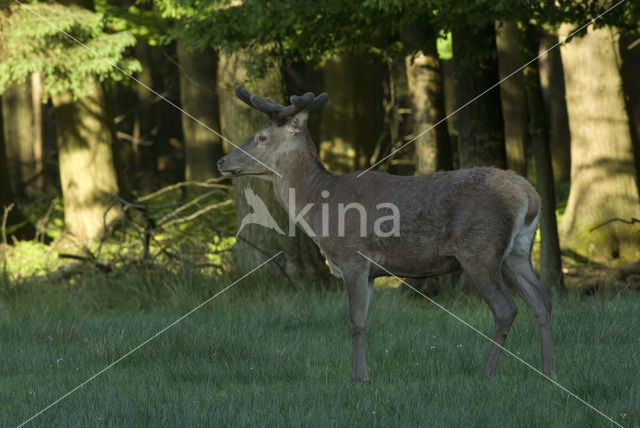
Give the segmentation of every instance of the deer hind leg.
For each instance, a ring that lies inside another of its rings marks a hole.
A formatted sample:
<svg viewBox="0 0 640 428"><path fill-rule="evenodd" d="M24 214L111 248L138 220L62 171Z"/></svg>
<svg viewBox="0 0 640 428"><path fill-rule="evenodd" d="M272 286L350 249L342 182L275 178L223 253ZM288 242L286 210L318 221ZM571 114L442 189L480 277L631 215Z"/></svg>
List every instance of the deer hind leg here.
<svg viewBox="0 0 640 428"><path fill-rule="evenodd" d="M344 275L344 281L348 296L349 304L350 328L352 337L353 355L353 360L351 378L351 382L369 382L367 371L365 342L366 328L366 321L373 281L368 279L368 273L364 272L357 274L348 274Z"/></svg>
<svg viewBox="0 0 640 428"><path fill-rule="evenodd" d="M482 265L476 264L462 263L462 267L471 278L482 296L492 311L494 318L494 331L493 340L483 370L483 377L488 378L492 377L495 373L498 362L504 342L516 316L518 311L517 307L508 292L502 279L498 266L494 267L487 263Z"/></svg>
<svg viewBox="0 0 640 428"><path fill-rule="evenodd" d="M542 370L544 374L551 378L555 378L552 359L551 313L551 307L552 305L550 297L542 287L531 266L529 255L511 253L503 261L502 271L506 281L512 285L534 314L538 327L541 340L542 366Z"/></svg>

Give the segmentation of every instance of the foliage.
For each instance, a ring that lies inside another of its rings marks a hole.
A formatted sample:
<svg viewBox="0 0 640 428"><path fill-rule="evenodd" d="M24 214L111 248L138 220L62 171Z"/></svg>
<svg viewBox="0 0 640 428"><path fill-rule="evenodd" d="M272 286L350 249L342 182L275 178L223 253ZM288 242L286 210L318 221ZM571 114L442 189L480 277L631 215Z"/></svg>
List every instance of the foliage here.
<svg viewBox="0 0 640 428"><path fill-rule="evenodd" d="M129 201L115 194L111 203L123 214L124 219L112 236L98 239L79 245L64 230L62 200L56 197L28 204L27 216L37 225L38 237L33 241L20 241L10 245L0 246L0 275L13 284L34 277L58 276L69 277L85 274L86 268L107 271L122 269L134 265L162 265L168 270L175 271L185 266L198 271L219 274L230 269L230 252L236 240L234 233L236 229L235 209L229 191L229 186L218 184L216 178L205 182L180 182L140 197L134 201ZM48 245L37 241L47 235L55 240ZM9 237L10 231L7 227L6 233Z"/></svg>
<svg viewBox="0 0 640 428"><path fill-rule="evenodd" d="M11 247L0 248L0 258L2 262L0 274L4 275L8 281L17 281L23 278L43 275L58 268L61 264L56 249L42 243L34 241L22 241Z"/></svg>
<svg viewBox="0 0 640 428"><path fill-rule="evenodd" d="M43 78L44 90L50 96L66 90L72 91L75 96L81 97L91 91L86 85L88 77L96 77L102 81L118 81L124 78L123 74L112 66L116 65L126 72L131 73L140 70L139 61L125 56L125 49L135 43L135 37L127 31L112 32L105 28L103 14L75 6L36 3L24 7L16 5L11 8L11 13L5 16L0 15L0 94L12 82L22 82L33 72L39 72ZM92 52L61 32L67 33L88 47ZM97 55L104 57L106 61L97 57Z"/></svg>
<svg viewBox="0 0 640 428"><path fill-rule="evenodd" d="M425 40L432 40L438 35L459 31L471 36L496 20L510 20L557 25L562 22L585 23L585 19L596 17L615 3L593 0L577 3L572 0L565 0L558 3L524 0L468 0L464 1L446 0L338 0L324 1L306 0L302 1L284 0L277 1L247 0L240 2L213 0L154 0L155 7L163 17L175 19L175 23L167 31L174 37L181 38L194 49L210 47L232 51L249 47L259 47L263 54L255 61L259 63L270 57L281 57L285 62L304 61L319 61L343 51L371 52L390 59L399 54L412 53L423 48ZM607 23L620 26L637 26L640 7L630 2L608 13L604 20L597 21L596 25ZM401 36L408 28L417 28L423 34L417 41ZM492 53L479 50L476 54L482 57Z"/></svg>

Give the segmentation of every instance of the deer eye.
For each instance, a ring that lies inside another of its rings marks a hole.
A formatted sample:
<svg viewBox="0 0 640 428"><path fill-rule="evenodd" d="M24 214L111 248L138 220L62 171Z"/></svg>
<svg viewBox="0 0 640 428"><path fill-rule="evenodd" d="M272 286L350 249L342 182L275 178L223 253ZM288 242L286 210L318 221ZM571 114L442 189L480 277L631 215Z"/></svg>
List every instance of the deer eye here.
<svg viewBox="0 0 640 428"><path fill-rule="evenodd" d="M257 136L258 143L259 142L263 143L267 141L267 137L264 135L261 135Z"/></svg>

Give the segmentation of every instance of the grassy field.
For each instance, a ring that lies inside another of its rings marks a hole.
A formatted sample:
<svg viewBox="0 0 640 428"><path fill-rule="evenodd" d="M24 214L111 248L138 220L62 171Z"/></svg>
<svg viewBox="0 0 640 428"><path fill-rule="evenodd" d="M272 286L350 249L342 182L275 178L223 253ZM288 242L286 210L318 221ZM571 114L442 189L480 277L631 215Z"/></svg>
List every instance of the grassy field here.
<svg viewBox="0 0 640 428"><path fill-rule="evenodd" d="M29 426L124 426L532 426L612 426L610 422L504 353L495 378L486 382L479 377L488 348L487 341L421 297L396 289L378 290L373 299L369 318L368 355L371 384L355 386L349 382L351 350L345 291L291 291L276 283L262 285L258 275L243 281L29 423ZM0 426L16 426L231 282L233 278L213 279L188 271L175 273L135 268L109 274L86 274L74 279L30 280L17 285L6 282L0 287ZM640 426L640 301L636 292L622 295L568 296L554 299L553 317L556 372L560 383L624 426ZM505 345L538 368L540 363L538 334L532 315L518 298L521 311ZM436 300L487 334L493 330L490 312L473 291L443 294Z"/></svg>

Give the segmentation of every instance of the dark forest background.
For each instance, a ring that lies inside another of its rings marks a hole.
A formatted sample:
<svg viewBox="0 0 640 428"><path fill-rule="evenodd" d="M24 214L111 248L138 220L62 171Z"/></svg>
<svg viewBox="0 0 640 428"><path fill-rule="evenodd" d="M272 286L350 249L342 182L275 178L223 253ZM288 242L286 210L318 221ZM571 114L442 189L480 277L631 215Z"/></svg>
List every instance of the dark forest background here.
<svg viewBox="0 0 640 428"><path fill-rule="evenodd" d="M249 183L284 223L287 215L274 203L269 184L255 179L222 180L216 169L216 160L265 124L265 119L235 98L232 87L241 82L251 93L285 102L291 94L328 92L332 101L311 119L310 130L325 165L337 174L371 167L403 176L484 165L513 169L534 183L542 199L541 236L536 262L546 287L564 288L563 272L582 277L597 267L617 269L604 277L622 280L636 273L639 259L640 85L639 4L628 0L616 6L611 1L552 2L464 0L320 1L72 0L56 2L4 2L0 9L0 91L1 95L0 192L4 269L11 280L72 263L109 271L132 262L168 263L188 260L194 267L219 272L235 268L246 272L280 248L286 253L273 271L295 285L328 277L328 269L308 237L289 238L254 225L235 237L236 223L249 211L243 192ZM422 287L434 291L444 282L459 281L456 275L428 281ZM557 44L603 12L603 16L565 43ZM388 154L411 141L406 147L387 159ZM502 84L477 97L503 79Z"/></svg>

